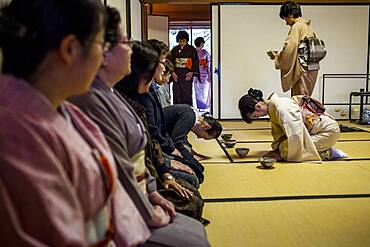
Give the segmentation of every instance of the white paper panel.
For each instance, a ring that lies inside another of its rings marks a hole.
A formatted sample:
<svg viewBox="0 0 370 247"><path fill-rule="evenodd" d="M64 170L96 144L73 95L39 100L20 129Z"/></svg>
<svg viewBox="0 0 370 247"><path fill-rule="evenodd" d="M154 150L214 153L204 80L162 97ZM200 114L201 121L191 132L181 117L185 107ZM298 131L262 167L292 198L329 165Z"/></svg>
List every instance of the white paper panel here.
<svg viewBox="0 0 370 247"><path fill-rule="evenodd" d="M218 49L219 45L218 38L218 25L219 27L218 18L218 12L219 6L212 5L212 25L211 32L212 42L211 46L212 52L211 51L212 57L211 69L212 77L212 113L215 118L219 118L218 97L219 99L218 78L219 80L217 73L215 73L215 70L219 68L218 61L219 58L218 53Z"/></svg>
<svg viewBox="0 0 370 247"><path fill-rule="evenodd" d="M141 41L141 5L139 0L130 0L131 8L131 38L135 40Z"/></svg>
<svg viewBox="0 0 370 247"><path fill-rule="evenodd" d="M125 28L126 28L126 0L108 0L107 3L109 6L117 8L120 13L122 26Z"/></svg>
<svg viewBox="0 0 370 247"><path fill-rule="evenodd" d="M168 45L169 43L169 17L167 16L162 16L148 15L148 39L156 39L162 41Z"/></svg>

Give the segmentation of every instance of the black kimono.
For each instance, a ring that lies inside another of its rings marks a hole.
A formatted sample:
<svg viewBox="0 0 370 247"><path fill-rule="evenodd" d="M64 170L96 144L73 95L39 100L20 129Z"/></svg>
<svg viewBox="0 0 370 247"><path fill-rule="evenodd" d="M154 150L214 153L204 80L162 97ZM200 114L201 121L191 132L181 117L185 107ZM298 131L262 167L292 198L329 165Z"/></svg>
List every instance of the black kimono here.
<svg viewBox="0 0 370 247"><path fill-rule="evenodd" d="M181 49L180 45L175 46L171 51L171 62L176 66L174 71L178 77L177 81L173 83L173 104L184 104L193 105L192 98L193 100L192 93L193 81L193 77L196 76L199 78L199 60L197 50L192 46L186 43L185 48ZM186 81L186 74L189 72L193 72L193 76L190 80Z"/></svg>

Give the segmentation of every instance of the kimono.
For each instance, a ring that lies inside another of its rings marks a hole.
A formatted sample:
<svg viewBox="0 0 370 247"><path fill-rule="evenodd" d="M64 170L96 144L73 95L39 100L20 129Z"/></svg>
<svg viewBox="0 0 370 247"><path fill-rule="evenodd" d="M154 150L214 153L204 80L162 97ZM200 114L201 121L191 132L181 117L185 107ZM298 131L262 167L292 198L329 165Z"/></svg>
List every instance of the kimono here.
<svg viewBox="0 0 370 247"><path fill-rule="evenodd" d="M318 73L317 69L309 72L307 67L302 65L299 60L298 53L298 49L302 41L307 37L313 37L314 33L310 25L310 20L301 18L299 18L297 22L292 26L290 30L287 38L284 43L283 49L279 52L275 58L275 68L280 69L281 75L281 82L282 88L284 92L291 90L291 96L298 95L306 95L311 96L315 86Z"/></svg>
<svg viewBox="0 0 370 247"><path fill-rule="evenodd" d="M146 241L150 233L143 219L125 190L121 186L117 179L115 164L107 143L98 127L87 118L78 108L67 102L61 104L59 112L53 108L47 98L25 81L9 75L0 75L0 82L0 209L0 223L1 241L4 246L78 246L101 245L134 246ZM107 236L112 235L112 230L114 235L114 244Z"/></svg>
<svg viewBox="0 0 370 247"><path fill-rule="evenodd" d="M146 145L145 156L146 156L145 163L152 176L156 178L159 193L168 200L172 202L175 206L176 211L199 220L201 219L204 203L200 194L197 189L199 186L199 182L195 176L184 172L171 169L170 158L165 155L162 151L159 143L150 137L145 111L145 108L139 103L131 99L124 95L121 94L132 107L141 119L146 129L145 133L148 139L148 145ZM162 177L164 173L171 173L175 178L177 183L193 192L193 196L189 199L185 199L180 196L172 189L165 189L162 185ZM189 107L191 111L190 105Z"/></svg>
<svg viewBox="0 0 370 247"><path fill-rule="evenodd" d="M311 161L316 161L321 162L320 153L328 149L335 144L339 137L339 127L335 120L327 115L321 115L317 120L313 122L309 130L304 122L300 106L300 99L294 97L292 98L280 98L275 94L271 94L268 106L268 113L271 123L271 132L274 141L271 146L273 150L279 152L281 157L285 160L294 162Z"/></svg>
<svg viewBox="0 0 370 247"><path fill-rule="evenodd" d="M186 44L182 50L180 45L175 46L171 51L171 61L175 66L174 72L178 75L178 80L173 82L173 104L186 104L193 105L192 96L193 78L196 77L199 79L199 61L197 51L192 45ZM193 76L190 80L186 81L186 74L189 72L193 72Z"/></svg>
<svg viewBox="0 0 370 247"><path fill-rule="evenodd" d="M135 174L133 160L137 154L141 153L147 143L147 139L142 133L142 126L139 118L133 114L127 102L121 100L118 95L113 92L101 79L96 78L89 92L79 96L68 99L76 105L90 117L100 128L104 134L112 151L112 153L116 162L119 174L119 178L123 186L129 194L146 222L151 219L152 211L152 207L146 195L156 190L156 183L154 178L145 170L144 180L139 174ZM145 181L146 185L145 187L137 183L137 180Z"/></svg>
<svg viewBox="0 0 370 247"><path fill-rule="evenodd" d="M131 185L131 181L135 181L135 177L132 173L134 168L131 163L139 163L132 159L143 151L147 143L147 140L144 134L144 126L140 118L125 99L120 96L114 89L109 88L105 82L98 78L96 78L89 92L80 96L69 99L76 104L96 122L104 134L112 150L113 155L119 168L122 172L120 180L124 187ZM178 213L173 221L167 226L156 228L150 228L151 234L148 240L143 246L154 244L157 246L178 246L182 247L191 246L193 240L198 246L209 246L208 242L206 238L203 226L198 222ZM136 183L136 188L131 188L128 192L143 217L148 222L151 218L152 206L149 200ZM148 194L156 190L156 184L154 179L148 172L146 176L146 189Z"/></svg>
<svg viewBox="0 0 370 247"><path fill-rule="evenodd" d="M211 78L209 78L210 74L210 67L211 57L209 53L204 49L202 49L198 52L199 64L199 71L200 73L199 80L197 76L194 79L195 84L194 85L197 104L197 108L200 109L209 109L210 105L210 82Z"/></svg>
<svg viewBox="0 0 370 247"><path fill-rule="evenodd" d="M150 88L148 93L141 94L137 93L127 93L127 96L141 104L145 109L146 118L148 122L149 131L152 138L156 140L160 145L164 153L171 155L171 154L175 148L180 148L179 151L184 158L179 160L179 161L191 167L196 174L200 184L205 179L203 174L204 168L189 152L184 149L183 145L178 145L175 147L173 140L167 131L166 120L165 121L164 111L161 106L158 98L155 92L155 90L153 83Z"/></svg>

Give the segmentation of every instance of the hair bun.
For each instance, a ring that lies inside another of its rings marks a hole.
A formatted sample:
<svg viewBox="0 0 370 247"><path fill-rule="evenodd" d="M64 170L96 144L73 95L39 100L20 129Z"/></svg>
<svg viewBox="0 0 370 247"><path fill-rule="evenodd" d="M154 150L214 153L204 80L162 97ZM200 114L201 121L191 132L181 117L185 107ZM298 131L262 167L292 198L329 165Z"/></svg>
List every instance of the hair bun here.
<svg viewBox="0 0 370 247"><path fill-rule="evenodd" d="M263 101L263 94L261 90L250 88L248 91L248 95L252 97L254 99L258 101Z"/></svg>

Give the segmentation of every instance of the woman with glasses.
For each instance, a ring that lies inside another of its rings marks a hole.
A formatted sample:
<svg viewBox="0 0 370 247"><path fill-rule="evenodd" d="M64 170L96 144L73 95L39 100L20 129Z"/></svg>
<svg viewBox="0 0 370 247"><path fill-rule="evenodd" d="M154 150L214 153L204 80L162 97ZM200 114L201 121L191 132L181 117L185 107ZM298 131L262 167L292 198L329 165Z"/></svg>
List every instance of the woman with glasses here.
<svg viewBox="0 0 370 247"><path fill-rule="evenodd" d="M123 77L138 72L137 67L130 67L130 61L134 64L139 63L149 72L144 76L151 80L153 76L150 72L154 71L158 57L155 53L144 49L140 49L143 58L138 61L135 57L136 41L133 46L134 54L128 45L126 37L122 31L119 14L116 9L107 7L108 19L106 30L106 41L112 44L110 49L105 52L103 61L96 78L88 93L69 99L84 111L98 124L107 139L117 164L121 182L135 203L151 232L151 236L143 246L190 246L193 242L195 246L208 246L203 227L197 222L185 216L175 212L173 204L161 196L157 191L155 181L148 171L145 166L145 148L148 141L144 131L144 125L125 98L121 97L114 89L114 85Z"/></svg>
<svg viewBox="0 0 370 247"><path fill-rule="evenodd" d="M10 5L1 10L0 23L0 44L4 53L3 73L0 77L0 174L0 220L1 243L5 246L105 246L114 244L118 246L134 246L146 241L150 233L144 221L130 198L118 181L113 157L107 143L98 127L76 107L64 100L68 97L86 92L101 64L104 40L104 24L105 14L101 1L95 0L13 0Z"/></svg>

